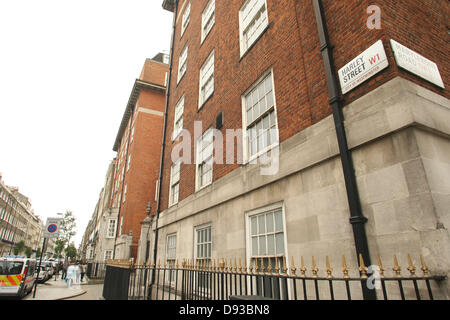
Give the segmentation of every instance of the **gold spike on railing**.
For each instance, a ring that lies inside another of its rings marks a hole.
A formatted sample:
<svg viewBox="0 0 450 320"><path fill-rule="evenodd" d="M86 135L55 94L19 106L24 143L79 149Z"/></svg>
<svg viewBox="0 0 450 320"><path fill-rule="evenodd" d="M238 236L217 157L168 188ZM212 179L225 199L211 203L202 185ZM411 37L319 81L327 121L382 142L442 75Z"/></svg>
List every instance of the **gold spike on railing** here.
<svg viewBox="0 0 450 320"><path fill-rule="evenodd" d="M396 277L401 277L401 268L398 263L396 255L394 253L393 259L394 257L394 265L393 270L396 274Z"/></svg>
<svg viewBox="0 0 450 320"><path fill-rule="evenodd" d="M332 273L333 270L330 263L329 258L330 257L326 256L326 267L327 277L329 278L333 278Z"/></svg>
<svg viewBox="0 0 450 320"><path fill-rule="evenodd" d="M382 266L381 258L379 254L377 254L377 259L379 271L379 274L381 278L384 278L384 273L385 269L383 265Z"/></svg>
<svg viewBox="0 0 450 320"><path fill-rule="evenodd" d="M234 262L234 272L237 273L237 261L235 257Z"/></svg>
<svg viewBox="0 0 450 320"><path fill-rule="evenodd" d="M296 270L297 270L295 266L295 263L293 255L291 258L291 271L293 276L296 276Z"/></svg>
<svg viewBox="0 0 450 320"><path fill-rule="evenodd" d="M428 277L430 276L428 267L427 266L425 263L425 262L424 258L422 254L420 254L421 265L422 265L421 269L423 272L424 277Z"/></svg>
<svg viewBox="0 0 450 320"><path fill-rule="evenodd" d="M278 276L280 268L279 266L278 259L278 258L275 258L275 272Z"/></svg>
<svg viewBox="0 0 450 320"><path fill-rule="evenodd" d="M302 277L306 277L306 273L307 269L305 265L304 264L303 256L301 256L301 269L300 267L301 275Z"/></svg>
<svg viewBox="0 0 450 320"><path fill-rule="evenodd" d="M286 262L286 258L287 257L283 256L283 264L282 271L284 276L287 276L287 270L288 270Z"/></svg>
<svg viewBox="0 0 450 320"><path fill-rule="evenodd" d="M412 262L410 255L409 253L408 255L408 265L409 263L407 270L409 270L411 274L412 278L413 277L417 276L415 274L416 269Z"/></svg>
<svg viewBox="0 0 450 320"><path fill-rule="evenodd" d="M220 273L221 272L223 272L225 267L225 263L223 259L222 259L219 264Z"/></svg>
<svg viewBox="0 0 450 320"><path fill-rule="evenodd" d="M160 259L158 259L158 268L161 268Z"/></svg>
<svg viewBox="0 0 450 320"><path fill-rule="evenodd" d="M359 254L360 265L359 269L361 278L368 278L367 273L368 269L365 265L362 254Z"/></svg>
<svg viewBox="0 0 450 320"><path fill-rule="evenodd" d="M233 267L232 260L230 257L230 265L229 269L230 273L233 273Z"/></svg>
<svg viewBox="0 0 450 320"><path fill-rule="evenodd" d="M342 269L344 276L345 279L348 279L349 277L349 270L350 270L347 265L345 255L343 255L342 260Z"/></svg>
<svg viewBox="0 0 450 320"><path fill-rule="evenodd" d="M242 273L242 267L241 258L239 258L239 268L238 266L239 273Z"/></svg>
<svg viewBox="0 0 450 320"><path fill-rule="evenodd" d="M317 267L316 262L314 256L312 256L312 269L311 269L313 274L313 278L317 278L318 277L318 273L319 269Z"/></svg>
<svg viewBox="0 0 450 320"><path fill-rule="evenodd" d="M268 262L268 266L267 271L270 276L272 273L272 267L271 260L269 257Z"/></svg>
<svg viewBox="0 0 450 320"><path fill-rule="evenodd" d="M247 261L245 260L244 259L244 264L243 269L244 267L244 273L247 274L248 272L247 267L247 263L246 265Z"/></svg>
<svg viewBox="0 0 450 320"><path fill-rule="evenodd" d="M263 260L264 259L260 258L260 272L261 274L265 274L265 269L264 265Z"/></svg>

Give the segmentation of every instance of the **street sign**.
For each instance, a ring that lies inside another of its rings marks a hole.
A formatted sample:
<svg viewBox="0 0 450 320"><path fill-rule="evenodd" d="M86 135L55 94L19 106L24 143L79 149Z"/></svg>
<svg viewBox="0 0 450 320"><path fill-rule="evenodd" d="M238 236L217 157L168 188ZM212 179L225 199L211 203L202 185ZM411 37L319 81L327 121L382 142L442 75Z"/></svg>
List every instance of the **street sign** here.
<svg viewBox="0 0 450 320"><path fill-rule="evenodd" d="M396 61L398 66L428 81L442 88L445 88L444 84L439 71L437 64L414 51L391 39L390 41L394 54Z"/></svg>
<svg viewBox="0 0 450 320"><path fill-rule="evenodd" d="M389 63L385 51L382 40L378 40L378 41L347 64L338 71L339 78L342 91L343 94L347 93L378 73L388 67Z"/></svg>
<svg viewBox="0 0 450 320"><path fill-rule="evenodd" d="M44 238L57 238L59 235L59 226L61 219L62 218L47 218L47 221L44 230Z"/></svg>

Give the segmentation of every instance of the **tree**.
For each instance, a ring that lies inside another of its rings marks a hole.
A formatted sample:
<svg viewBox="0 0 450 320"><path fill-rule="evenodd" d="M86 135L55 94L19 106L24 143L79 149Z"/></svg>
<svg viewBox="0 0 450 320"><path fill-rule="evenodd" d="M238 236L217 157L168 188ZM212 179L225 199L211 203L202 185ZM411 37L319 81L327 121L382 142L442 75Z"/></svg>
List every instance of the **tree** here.
<svg viewBox="0 0 450 320"><path fill-rule="evenodd" d="M66 255L70 260L74 260L76 258L77 254L77 250L74 243L71 243L65 250Z"/></svg>
<svg viewBox="0 0 450 320"><path fill-rule="evenodd" d="M63 240L59 239L58 238L55 242L55 248L54 246L55 255L56 257L60 258L65 246L65 242Z"/></svg>
<svg viewBox="0 0 450 320"><path fill-rule="evenodd" d="M36 253L36 258L39 258L41 255L41 249L39 248L37 248Z"/></svg>
<svg viewBox="0 0 450 320"><path fill-rule="evenodd" d="M25 252L26 257L29 258L30 258L33 252L32 248L30 247L26 247Z"/></svg>
<svg viewBox="0 0 450 320"><path fill-rule="evenodd" d="M25 250L25 242L23 240L19 241L19 242L15 244L13 249L14 255L18 255Z"/></svg>
<svg viewBox="0 0 450 320"><path fill-rule="evenodd" d="M73 215L72 211L68 210L67 209L60 223L60 231L58 239L59 241L60 239L63 243L63 248L69 245L70 241L70 240L76 233L75 229L76 227L76 219Z"/></svg>

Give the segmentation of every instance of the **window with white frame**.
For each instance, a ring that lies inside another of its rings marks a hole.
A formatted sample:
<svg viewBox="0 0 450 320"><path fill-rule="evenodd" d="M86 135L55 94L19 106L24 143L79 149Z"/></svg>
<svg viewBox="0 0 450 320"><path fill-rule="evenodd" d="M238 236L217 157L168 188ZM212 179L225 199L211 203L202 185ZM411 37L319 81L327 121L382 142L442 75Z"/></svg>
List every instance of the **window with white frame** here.
<svg viewBox="0 0 450 320"><path fill-rule="evenodd" d="M127 183L124 188L123 201L124 204L126 200L127 190Z"/></svg>
<svg viewBox="0 0 450 320"><path fill-rule="evenodd" d="M248 248L250 264L255 268L257 266L260 270L262 265L267 273L269 267L273 273L277 265L281 271L286 255L284 217L282 204L276 204L261 209L255 210L247 214L247 218L248 226L247 230L248 236ZM256 283L257 295L261 294L263 290L266 295L268 289L271 290L272 298L280 298L279 294L286 290L279 290L280 282L269 279L259 279Z"/></svg>
<svg viewBox="0 0 450 320"><path fill-rule="evenodd" d="M200 70L199 85L199 109L207 99L211 96L214 91L214 49L206 60Z"/></svg>
<svg viewBox="0 0 450 320"><path fill-rule="evenodd" d="M179 195L180 172L181 163L181 159L179 159L171 166L170 187L169 202L169 206L173 205L177 203L178 203Z"/></svg>
<svg viewBox="0 0 450 320"><path fill-rule="evenodd" d="M211 226L209 225L207 226L197 227L195 230L195 253L196 263L204 265L209 265L211 261L212 253L212 239ZM198 289L206 289L211 280L210 275L198 273L196 281Z"/></svg>
<svg viewBox="0 0 450 320"><path fill-rule="evenodd" d="M128 172L130 168L131 158L131 153L128 158L127 167L127 172Z"/></svg>
<svg viewBox="0 0 450 320"><path fill-rule="evenodd" d="M258 80L242 97L243 109L243 127L245 132L246 144L244 140L244 143L247 153L246 159L250 161L278 145L278 130L275 103L275 96L273 86L272 70Z"/></svg>
<svg viewBox="0 0 450 320"><path fill-rule="evenodd" d="M209 129L197 140L196 161L196 191L208 185L212 182L213 164L213 130Z"/></svg>
<svg viewBox="0 0 450 320"><path fill-rule="evenodd" d="M181 35L182 36L188 25L190 20L190 15L191 3L189 2L186 7L183 14L182 18Z"/></svg>
<svg viewBox="0 0 450 320"><path fill-rule="evenodd" d="M183 50L179 58L178 73L178 78L177 83L180 82L180 81L184 75L187 69L187 61L188 51L188 47L186 44L186 46Z"/></svg>
<svg viewBox="0 0 450 320"><path fill-rule="evenodd" d="M176 244L177 238L176 234L172 234L167 236L166 249L166 258L167 264L171 270L168 273L168 279L167 279L169 283L173 283L175 281L176 271L171 269L175 269L176 255Z"/></svg>
<svg viewBox="0 0 450 320"><path fill-rule="evenodd" d="M211 30L215 22L215 0L210 0L206 7L205 8L202 14L202 25L201 42L202 44L204 40Z"/></svg>
<svg viewBox="0 0 450 320"><path fill-rule="evenodd" d="M116 219L109 219L108 223L107 236L109 238L115 238L116 230Z"/></svg>
<svg viewBox="0 0 450 320"><path fill-rule="evenodd" d="M241 57L257 39L262 32L264 31L268 24L267 5L266 0L247 0L240 9L239 14L240 43Z"/></svg>
<svg viewBox="0 0 450 320"><path fill-rule="evenodd" d="M107 260L111 260L112 258L113 251L111 250L105 250L104 254L104 258L105 262Z"/></svg>
<svg viewBox="0 0 450 320"><path fill-rule="evenodd" d="M172 136L172 139L175 140L182 130L183 128L183 120L184 106L184 102L185 96L183 95L184 96L180 99L175 108L174 123L174 128Z"/></svg>

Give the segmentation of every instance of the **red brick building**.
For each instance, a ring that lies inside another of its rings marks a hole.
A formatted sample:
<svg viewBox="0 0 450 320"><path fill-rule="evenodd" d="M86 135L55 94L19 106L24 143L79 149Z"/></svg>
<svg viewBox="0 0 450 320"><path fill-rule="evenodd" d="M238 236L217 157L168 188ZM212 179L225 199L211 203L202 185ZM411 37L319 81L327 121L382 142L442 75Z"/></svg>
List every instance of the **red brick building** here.
<svg viewBox="0 0 450 320"><path fill-rule="evenodd" d="M118 209L118 220L115 246L114 259L127 259L131 257L136 257L138 240L140 235L140 222L145 218L147 205L155 206L155 189L159 171L164 112L166 80L168 68L166 54L159 54L152 59L146 60L139 78L135 82L114 145L113 150L117 152L117 162L113 186L112 207Z"/></svg>
<svg viewBox="0 0 450 320"><path fill-rule="evenodd" d="M436 273L447 273L450 268L449 210L450 185L440 177L450 178L450 124L448 44L449 4L445 1L322 1L334 65L326 67L319 35L318 12L311 1L232 0L228 1L202 0L165 0L162 7L175 13L174 37L167 117L167 126L157 234L157 258L173 260L167 253L174 251L179 259L242 258L253 264L257 257L265 261L302 256L329 256L337 266L345 253L354 265L358 264L352 227L355 223L349 213L347 175L352 175L357 185L356 197L361 210L367 245L373 262L378 254L389 259L396 252L405 260L407 252L422 253ZM353 172L344 173L331 104L337 100L343 101L341 110ZM327 73L331 69L339 77L349 73L357 86L335 98L330 95ZM218 144L212 142L213 128L223 134L223 150L230 146L235 150L233 164L213 162ZM183 152L197 158L189 163L172 162L172 151L186 141L182 128L193 137ZM270 175L261 174L261 156L279 150L277 171ZM378 68L360 64L369 48L386 65ZM226 132L241 129L242 135L227 141ZM202 122L200 136L195 136L194 121ZM363 82L357 73L365 68L371 68ZM240 150L244 159L240 162L237 155ZM429 78L442 78L442 83ZM419 63L421 70L413 69ZM396 47L396 42L406 47Z"/></svg>

